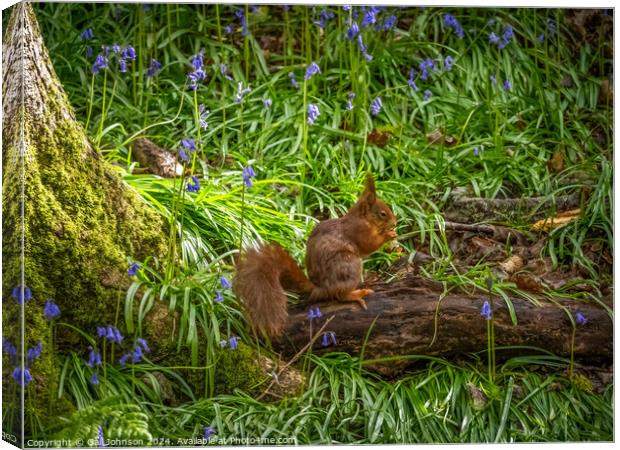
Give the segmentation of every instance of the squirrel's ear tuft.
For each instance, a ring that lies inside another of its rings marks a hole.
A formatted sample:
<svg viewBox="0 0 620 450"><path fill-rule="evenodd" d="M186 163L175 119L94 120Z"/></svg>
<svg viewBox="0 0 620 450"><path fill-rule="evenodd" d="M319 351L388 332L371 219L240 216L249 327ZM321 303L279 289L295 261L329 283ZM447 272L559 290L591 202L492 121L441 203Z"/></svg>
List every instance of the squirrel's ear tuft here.
<svg viewBox="0 0 620 450"><path fill-rule="evenodd" d="M361 197L365 202L366 204L371 205L375 204L376 198L376 193L374 179L371 173L369 172L366 177L365 188L364 192L363 192Z"/></svg>

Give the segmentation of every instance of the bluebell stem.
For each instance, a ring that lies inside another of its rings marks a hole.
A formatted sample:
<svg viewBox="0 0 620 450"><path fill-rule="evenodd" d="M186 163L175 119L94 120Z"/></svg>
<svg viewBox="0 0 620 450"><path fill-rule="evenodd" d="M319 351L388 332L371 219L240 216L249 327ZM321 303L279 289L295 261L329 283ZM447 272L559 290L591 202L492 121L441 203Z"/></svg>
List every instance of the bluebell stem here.
<svg viewBox="0 0 620 450"><path fill-rule="evenodd" d="M308 104L307 117L307 121L308 125L313 125L313 124L320 114L319 110L318 105L314 104Z"/></svg>
<svg viewBox="0 0 620 450"><path fill-rule="evenodd" d="M289 72L289 74L288 75L290 80L293 87L297 89L299 88L299 85L295 78L295 74L293 72Z"/></svg>
<svg viewBox="0 0 620 450"><path fill-rule="evenodd" d="M254 170L250 164L243 169L243 180L247 188L253 187L252 186L252 180L255 176L255 174ZM228 284L228 287L230 287L230 284Z"/></svg>
<svg viewBox="0 0 620 450"><path fill-rule="evenodd" d="M371 113L374 115L378 115L382 108L382 102L381 97L376 97L371 103Z"/></svg>
<svg viewBox="0 0 620 450"><path fill-rule="evenodd" d="M141 267L140 263L134 262L129 266L128 271L128 275L131 276L135 276L140 269Z"/></svg>

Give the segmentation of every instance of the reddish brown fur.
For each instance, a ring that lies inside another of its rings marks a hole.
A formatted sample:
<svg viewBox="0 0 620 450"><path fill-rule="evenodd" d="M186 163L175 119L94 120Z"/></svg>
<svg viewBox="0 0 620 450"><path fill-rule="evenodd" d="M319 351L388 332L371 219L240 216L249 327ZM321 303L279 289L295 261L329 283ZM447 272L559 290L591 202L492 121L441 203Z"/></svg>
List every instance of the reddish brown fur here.
<svg viewBox="0 0 620 450"><path fill-rule="evenodd" d="M234 283L236 292L243 300L253 328L265 336L276 337L281 334L287 318L287 302L285 290L301 293L310 293L310 301L332 300L345 301L357 301L364 307L363 295L368 295L371 290L357 290L362 275L362 259L377 250L386 242L395 238L396 218L388 206L376 197L374 181L369 174L366 183L366 189L344 217L320 222L311 234L307 243L306 262L308 278L290 256L280 247L274 244L264 245L258 249L248 249L238 264Z"/></svg>

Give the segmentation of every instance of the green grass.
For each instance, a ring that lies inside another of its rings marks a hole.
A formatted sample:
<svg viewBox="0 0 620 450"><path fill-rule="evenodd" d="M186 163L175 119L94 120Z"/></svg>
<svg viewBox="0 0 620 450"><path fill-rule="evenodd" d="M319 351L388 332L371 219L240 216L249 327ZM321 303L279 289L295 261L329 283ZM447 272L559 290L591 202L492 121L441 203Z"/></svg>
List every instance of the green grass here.
<svg viewBox="0 0 620 450"><path fill-rule="evenodd" d="M584 269L592 293L547 292L549 299L571 296L577 301L602 302L601 288L612 279L583 247L596 243L613 255L611 138L613 105L599 100L600 83L612 73L607 41L581 42L565 23L565 9L389 8L399 19L392 31L361 31L373 61L364 59L355 40L344 38L351 13L332 6L335 16L321 32L313 22L319 18L320 7L263 7L247 16L249 35L242 37L234 5L155 5L42 3L34 5L55 69L81 122L88 134L129 185L170 222L177 238L167 261L143 261L144 269L128 292L123 317L126 331L140 335L142 319L155 302L162 301L180 317L175 339L177 352L191 355L192 367L209 393L214 393L214 367L204 367L205 356L215 356L221 338L235 334L250 344L237 303L227 292L224 304L214 303L219 276L232 276L233 258L241 243L245 246L263 240L278 241L302 261L305 240L318 219L343 214L361 190L366 171L374 173L379 193L399 218L398 233L413 236L400 242L408 253L424 248L434 260L420 269L427 276L463 289L483 288L493 266L483 261L459 273L443 230L437 228L441 209L456 188L465 187L475 196L493 198L560 195L586 191L581 219L548 234L543 252L558 267ZM64 354L60 394L78 408L62 428L37 430L37 435L85 439L96 438L98 425L103 423L106 436L131 436L168 445L201 436L205 426L214 426L220 438L292 438L295 443L432 443L569 441L612 440L612 387L597 395L580 388L561 373L570 363L560 358L511 360L498 367L495 383L488 383L485 367L425 357L399 380L385 380L360 368L360 360L337 353L306 360L307 387L301 395L276 402L261 402L240 391L200 398L185 373L164 361L146 362L131 369L110 365L105 385L92 386L80 355ZM140 135L176 151L184 137L202 140L192 172L200 178L201 191L179 196L179 182L135 173L129 143ZM135 46L137 58L123 75L112 56L110 70L93 77L90 66L101 45ZM192 54L204 50L206 79L195 92L186 88ZM155 371L172 381L183 404L165 405ZM502 51L489 43L489 32L500 35L508 24L516 35ZM496 282L494 292L539 301L510 283ZM457 140L454 146L430 144L425 135L438 129ZM380 251L369 259L366 267L381 270L397 257ZM462 40L442 22L447 13L454 14L466 30ZM420 79L419 62L434 57L437 68L426 81ZM311 127L304 123L306 104L317 103L322 113ZM384 148L373 144L367 136L374 128L391 135ZM559 174L548 170L546 163L559 150L566 160ZM257 173L251 188L244 189L242 169L251 163ZM304 71L315 60L322 70L307 82L304 97ZM209 111L206 130L198 126L197 108L202 103ZM143 75L154 57L163 68L153 79ZM240 104L234 102L238 83L252 88ZM370 114L370 102L380 95L384 107L378 115ZM407 84L410 68L416 69L417 92ZM78 34L92 26L95 38L85 43ZM484 392L484 405L472 401L471 390ZM529 372L528 364L542 364L549 372ZM451 71L442 70L447 55L455 59ZM349 91L356 94L351 112L346 109ZM557 34L551 35L547 27L549 18L557 24ZM293 71L301 89L292 88L288 74ZM233 82L221 74L219 64L226 64ZM505 224L524 230L530 225L523 221ZM236 29L232 36L223 29L234 21ZM277 44L265 51L265 36ZM93 58L87 58L86 45L93 46ZM501 88L505 79L512 83L511 91ZM126 407L130 418L117 415ZM486 147L477 157L474 147ZM569 76L572 86L560 83Z"/></svg>

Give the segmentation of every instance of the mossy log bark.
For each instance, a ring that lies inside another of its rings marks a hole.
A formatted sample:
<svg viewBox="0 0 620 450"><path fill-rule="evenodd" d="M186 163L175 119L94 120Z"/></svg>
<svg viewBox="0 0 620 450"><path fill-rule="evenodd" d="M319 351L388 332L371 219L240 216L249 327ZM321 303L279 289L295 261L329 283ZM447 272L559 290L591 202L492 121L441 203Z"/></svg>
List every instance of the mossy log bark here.
<svg viewBox="0 0 620 450"><path fill-rule="evenodd" d="M376 292L366 298L367 311L352 303L331 303L319 304L323 316L312 323L313 330L319 329L327 318L334 317L326 330L335 332L338 343L324 348L320 337L315 344L313 352L340 351L363 356L367 360L408 355L456 356L460 354L485 351L487 347L487 321L479 314L484 301L489 299L488 294L472 295L455 292L445 292L442 284L413 276L408 276L400 280L371 286ZM613 351L613 323L608 310L599 305L578 303L569 300L552 303L541 299L539 306L521 298L510 298L518 324L513 324L507 304L503 299L495 297L494 303L495 347L512 346L511 350L497 350L498 358L533 352L532 346L561 356L570 356L573 325L570 318L578 309L588 320L587 324L576 328L574 351L575 358L611 362ZM284 338L274 344L274 348L290 358L309 341L311 331L307 303L290 306L288 323ZM407 360L391 361L376 366L383 374L396 373L408 364Z"/></svg>
<svg viewBox="0 0 620 450"><path fill-rule="evenodd" d="M92 334L96 325L114 324L117 316L117 306L130 282L127 272L128 261L133 258L141 260L147 256L161 257L165 250L165 227L160 216L146 205L137 194L125 185L117 172L89 142L54 71L31 5L22 2L13 8L3 45L3 198L3 335L17 345L20 353L21 332L20 327L21 305L11 297L13 288L22 284L30 288L33 297L24 305L25 326L24 345L26 349L43 342L43 354L29 367L34 380L27 389L33 398L25 404L40 420L47 421L56 415L47 406L58 404L51 397L58 379L58 366L51 348L51 329L43 314L44 303L51 298L59 305L62 312L59 322L65 322ZM57 325L59 345L81 351L87 344L77 333L63 334L63 327ZM5 358L4 394L15 393L10 375L13 368ZM5 395L5 402L16 400Z"/></svg>

